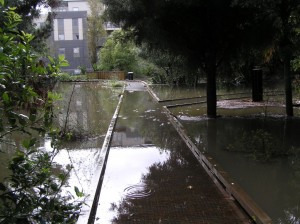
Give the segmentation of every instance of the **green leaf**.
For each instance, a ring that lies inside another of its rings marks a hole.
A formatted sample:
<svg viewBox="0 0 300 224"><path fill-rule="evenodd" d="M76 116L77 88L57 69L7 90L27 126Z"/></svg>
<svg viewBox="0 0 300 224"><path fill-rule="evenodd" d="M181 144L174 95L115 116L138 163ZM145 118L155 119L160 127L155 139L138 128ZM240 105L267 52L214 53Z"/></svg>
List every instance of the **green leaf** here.
<svg viewBox="0 0 300 224"><path fill-rule="evenodd" d="M77 186L75 186L74 189L77 197L83 197L84 195L84 194L81 190L80 192Z"/></svg>
<svg viewBox="0 0 300 224"><path fill-rule="evenodd" d="M24 139L22 142L22 146L27 149L28 149L35 145L35 144L37 140L36 138L31 138L33 139Z"/></svg>
<svg viewBox="0 0 300 224"><path fill-rule="evenodd" d="M48 57L49 61L54 64L55 62L53 57L49 56Z"/></svg>
<svg viewBox="0 0 300 224"><path fill-rule="evenodd" d="M57 184L54 183L50 185L51 189L54 191L58 191L59 188Z"/></svg>
<svg viewBox="0 0 300 224"><path fill-rule="evenodd" d="M25 160L25 154L23 153L24 152L18 151L16 156L12 159L12 163L14 163L12 165L21 163L21 162Z"/></svg>
<svg viewBox="0 0 300 224"><path fill-rule="evenodd" d="M66 178L66 175L62 173L61 172L58 176L59 180L62 181Z"/></svg>
<svg viewBox="0 0 300 224"><path fill-rule="evenodd" d="M0 0L0 3L3 7L4 5L4 0Z"/></svg>
<svg viewBox="0 0 300 224"><path fill-rule="evenodd" d="M5 92L2 94L2 98L4 102L8 104L10 102L10 98L7 92Z"/></svg>

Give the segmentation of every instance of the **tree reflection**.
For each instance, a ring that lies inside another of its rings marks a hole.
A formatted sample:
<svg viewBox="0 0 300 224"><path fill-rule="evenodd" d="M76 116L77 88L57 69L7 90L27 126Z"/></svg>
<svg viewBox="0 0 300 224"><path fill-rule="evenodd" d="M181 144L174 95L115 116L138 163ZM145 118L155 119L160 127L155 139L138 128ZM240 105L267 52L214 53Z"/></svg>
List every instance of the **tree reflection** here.
<svg viewBox="0 0 300 224"><path fill-rule="evenodd" d="M284 213L284 217L279 219L277 223L280 224L299 224L300 222L300 211L298 206L293 208L292 208L288 210L285 210Z"/></svg>
<svg viewBox="0 0 300 224"><path fill-rule="evenodd" d="M161 150L166 152L170 155L167 161L153 164L148 168L148 172L142 176L141 181L138 185L131 186L131 191L124 196L119 203L112 203L111 209L115 215L111 223L176 223L180 222L185 223L196 223L209 217L215 217L215 210L210 208L217 207L212 200L206 200L209 198L217 199L219 208L228 215L228 223L241 223L235 219L236 215L220 193L214 184L209 178L198 162L169 122L159 106L144 93L132 93L129 97L127 94L123 103L127 105L120 113L121 117L118 121L117 128L120 127L119 131L128 129L134 123L135 132L135 137L146 139ZM126 119L121 118L126 115ZM138 101L133 99L140 99ZM142 100L138 97L142 97Z"/></svg>
<svg viewBox="0 0 300 224"><path fill-rule="evenodd" d="M82 147L77 144L84 142L81 140L85 140L83 146L87 144L91 147L101 147L108 127L119 100L119 95L122 90L121 88L114 89L106 86L105 83L91 82L93 83L61 83L56 87L56 91L62 95L62 101L56 103L58 108L55 123L62 128L65 127L65 132L71 134L72 142L66 142L64 146L69 148ZM73 141L75 140L80 140L79 142ZM75 146L71 145L75 143Z"/></svg>

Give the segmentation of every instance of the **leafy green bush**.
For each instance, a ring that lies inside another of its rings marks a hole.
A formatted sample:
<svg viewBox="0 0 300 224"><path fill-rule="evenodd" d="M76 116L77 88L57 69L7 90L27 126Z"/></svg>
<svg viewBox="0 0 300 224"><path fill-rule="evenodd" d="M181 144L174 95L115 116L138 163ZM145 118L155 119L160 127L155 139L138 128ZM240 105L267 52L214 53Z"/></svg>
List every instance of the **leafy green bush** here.
<svg viewBox="0 0 300 224"><path fill-rule="evenodd" d="M60 73L57 77L58 80L61 81L74 81L83 80L87 80L87 76L85 75L74 75L67 73Z"/></svg>
<svg viewBox="0 0 300 224"><path fill-rule="evenodd" d="M102 71L107 71L118 70L127 72L131 71L135 72L135 69L137 65L137 58L138 52L137 48L132 40L131 41L125 31L114 31L112 35L107 39L103 48L101 48L99 57L100 59L98 68Z"/></svg>
<svg viewBox="0 0 300 224"><path fill-rule="evenodd" d="M15 155L9 164L10 176L0 186L0 223L74 223L78 215L78 211L82 203L78 201L70 201L70 196L63 196L62 189L66 181L71 168L61 168L58 174L54 173L55 167L53 160L57 152L60 133L52 127L53 111L53 102L60 97L50 92L60 71L60 67L68 64L64 57L54 58L48 57L49 61L47 65L41 61L32 49L31 41L35 38L30 34L17 30L17 26L21 21L21 17L12 9L4 7L4 1L0 0L0 17L5 19L4 26L0 28L0 141L1 148L6 144ZM38 149L38 139L47 135L51 137L53 152L46 152ZM21 144L15 143L10 140L12 135L18 136ZM76 196L82 196L81 192L75 187Z"/></svg>

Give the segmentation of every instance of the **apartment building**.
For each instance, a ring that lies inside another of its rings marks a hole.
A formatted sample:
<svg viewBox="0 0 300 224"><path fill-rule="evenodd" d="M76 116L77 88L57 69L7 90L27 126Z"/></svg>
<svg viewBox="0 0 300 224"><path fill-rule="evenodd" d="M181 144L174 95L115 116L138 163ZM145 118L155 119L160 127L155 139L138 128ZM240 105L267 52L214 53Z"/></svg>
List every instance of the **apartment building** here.
<svg viewBox="0 0 300 224"><path fill-rule="evenodd" d="M55 17L53 23L53 30L50 39L49 38L48 43L50 50L50 54L55 57L59 57L58 56L63 54L69 63L69 66L61 69L71 73L76 73L79 71L78 67L84 67L89 70L92 70L92 66L90 62L89 55L88 43L87 34L88 29L87 18L90 12L90 8L87 0L62 0L60 7L51 10L55 13ZM120 28L109 22L103 24L108 34ZM35 20L37 27L42 26L46 19L47 15L43 14L39 18ZM106 38L101 38L97 44L98 50L102 47L105 42Z"/></svg>
<svg viewBox="0 0 300 224"><path fill-rule="evenodd" d="M74 73L77 71L80 66L90 69L92 68L89 58L89 54L87 40L87 18L89 7L87 1L71 0L63 0L60 7L53 10L55 13L55 17L53 23L53 31L51 36L50 45L51 53L56 57L59 55L64 55L69 62L69 66L63 68L63 70Z"/></svg>

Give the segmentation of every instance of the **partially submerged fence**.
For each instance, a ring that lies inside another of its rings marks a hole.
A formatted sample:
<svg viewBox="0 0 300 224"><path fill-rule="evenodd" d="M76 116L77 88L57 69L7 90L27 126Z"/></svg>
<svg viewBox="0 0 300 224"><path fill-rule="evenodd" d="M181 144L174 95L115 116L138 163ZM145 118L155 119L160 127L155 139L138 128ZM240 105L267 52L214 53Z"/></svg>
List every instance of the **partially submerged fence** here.
<svg viewBox="0 0 300 224"><path fill-rule="evenodd" d="M91 72L87 73L87 77L90 79L110 79L121 80L125 80L125 72L123 71L99 71L95 72Z"/></svg>

